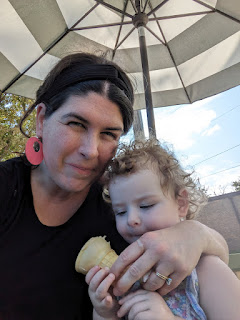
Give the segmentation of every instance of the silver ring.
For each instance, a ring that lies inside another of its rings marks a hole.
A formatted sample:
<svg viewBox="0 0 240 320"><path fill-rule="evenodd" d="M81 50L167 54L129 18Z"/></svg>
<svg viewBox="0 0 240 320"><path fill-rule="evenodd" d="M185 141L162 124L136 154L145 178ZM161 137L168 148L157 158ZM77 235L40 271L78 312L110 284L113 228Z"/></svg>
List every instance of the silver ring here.
<svg viewBox="0 0 240 320"><path fill-rule="evenodd" d="M172 279L163 275L158 272L154 273L156 274L156 276L163 280L165 280L168 286L171 284L172 280Z"/></svg>

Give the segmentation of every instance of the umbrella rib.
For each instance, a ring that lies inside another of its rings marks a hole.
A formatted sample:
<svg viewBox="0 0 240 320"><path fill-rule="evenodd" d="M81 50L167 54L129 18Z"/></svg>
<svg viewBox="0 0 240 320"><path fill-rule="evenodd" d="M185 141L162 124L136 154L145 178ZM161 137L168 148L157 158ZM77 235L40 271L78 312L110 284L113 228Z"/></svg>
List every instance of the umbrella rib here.
<svg viewBox="0 0 240 320"><path fill-rule="evenodd" d="M130 34L134 31L135 27L133 27L122 40L114 50L116 51L118 47L119 48L123 42L127 39Z"/></svg>
<svg viewBox="0 0 240 320"><path fill-rule="evenodd" d="M69 29L67 29L63 34L48 47L33 63L28 67L23 71L25 72L19 73L6 87L2 90L2 94L3 93L9 88L19 79L30 69L50 50L65 36L69 33Z"/></svg>
<svg viewBox="0 0 240 320"><path fill-rule="evenodd" d="M134 3L133 4L133 0L130 0L130 1L135 12L136 14L137 12L137 10Z"/></svg>
<svg viewBox="0 0 240 320"><path fill-rule="evenodd" d="M183 80L179 71L173 55L170 49L165 37L158 20L156 21L161 34L162 34L163 40L164 38L165 45L168 51L173 63L178 75L181 82L187 98L190 104L191 102L191 101L188 93L184 84ZM156 16L155 12L154 11L153 15ZM151 7L151 4L150 5Z"/></svg>
<svg viewBox="0 0 240 320"><path fill-rule="evenodd" d="M99 5L98 3L96 4L82 16L70 29L69 27L69 31L75 30L73 28L78 24L87 16Z"/></svg>
<svg viewBox="0 0 240 320"><path fill-rule="evenodd" d="M227 14L222 11L211 6L206 4L199 0L192 0L195 2L201 5L213 10L213 11L218 13L238 23L240 23L240 20L236 18L231 16L232 15Z"/></svg>
<svg viewBox="0 0 240 320"><path fill-rule="evenodd" d="M191 16L202 15L212 13L214 13L214 11L210 10L212 11L206 11L198 12L183 14L169 16L161 17L156 17L155 15L155 18L149 18L149 21L163 20L179 18Z"/></svg>
<svg viewBox="0 0 240 320"><path fill-rule="evenodd" d="M143 6L143 11L142 12L144 13L146 9L147 5L149 1L150 0L146 0L145 3L144 8Z"/></svg>
<svg viewBox="0 0 240 320"><path fill-rule="evenodd" d="M40 56L28 67L23 71L25 72L19 73L6 87L2 90L2 94L3 93L7 90L29 70L44 56L46 55L48 51L49 51L61 40L70 32L72 28L67 28L63 33L63 34L58 37L52 44L48 46ZM73 27L77 24L83 19L100 4L95 4L86 14L73 25Z"/></svg>
<svg viewBox="0 0 240 320"><path fill-rule="evenodd" d="M159 9L161 7L170 0L164 0L164 1L153 9L151 4L149 0L149 2L150 8L151 6L151 10L147 15L149 16Z"/></svg>
<svg viewBox="0 0 240 320"><path fill-rule="evenodd" d="M112 61L115 55L116 51L116 50L120 36L121 33L124 20L124 18L127 6L129 2L129 0L127 0L125 3L124 7L124 11L121 18L121 22L118 32L115 44L115 46L112 53Z"/></svg>
<svg viewBox="0 0 240 320"><path fill-rule="evenodd" d="M147 27L147 25L144 27L151 33L164 45L166 44L154 33L151 29Z"/></svg>
<svg viewBox="0 0 240 320"><path fill-rule="evenodd" d="M106 27L116 26L125 25L132 24L132 21L126 21L128 22L111 23L107 24L95 25L84 27L75 28L71 28L68 30L73 31L83 30L92 29Z"/></svg>
<svg viewBox="0 0 240 320"><path fill-rule="evenodd" d="M102 4L102 5L111 9L115 11L123 14L123 11L107 3L103 2L103 0L95 0L98 4ZM132 18L132 15L131 15L126 12L125 11L125 15L131 18Z"/></svg>

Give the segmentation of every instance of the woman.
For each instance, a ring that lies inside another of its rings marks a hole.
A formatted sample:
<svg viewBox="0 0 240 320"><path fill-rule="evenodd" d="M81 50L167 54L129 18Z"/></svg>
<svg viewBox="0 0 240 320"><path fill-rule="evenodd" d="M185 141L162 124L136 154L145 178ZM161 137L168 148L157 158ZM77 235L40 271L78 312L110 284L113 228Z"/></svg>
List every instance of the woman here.
<svg viewBox="0 0 240 320"><path fill-rule="evenodd" d="M113 245L114 249L120 252L126 247L126 243L118 235L108 207L103 201L101 195L101 187L97 181L116 151L120 136L128 131L133 121L133 90L130 82L125 73L115 64L97 56L78 53L63 58L53 69L37 92L36 101L23 120L37 107L36 128L37 139L27 143L26 154L29 160L34 166L28 166L20 157L0 164L1 205L0 210L1 227L0 232L0 284L0 319L91 319L92 308L88 295L84 277L76 273L74 266L78 251L91 236L106 235ZM121 254L112 269L117 278L128 264L133 264L116 284L113 292L117 295L123 293L138 279L153 267L158 272L167 276L171 275L172 283L168 288L163 280L157 277L155 272L151 273L144 289L155 290L161 287L161 293L171 290L195 267L202 253L219 255L223 260L227 261L227 251L225 242L219 234L199 223L187 221L180 226L148 233L132 244ZM186 227L191 230L186 234Z"/></svg>

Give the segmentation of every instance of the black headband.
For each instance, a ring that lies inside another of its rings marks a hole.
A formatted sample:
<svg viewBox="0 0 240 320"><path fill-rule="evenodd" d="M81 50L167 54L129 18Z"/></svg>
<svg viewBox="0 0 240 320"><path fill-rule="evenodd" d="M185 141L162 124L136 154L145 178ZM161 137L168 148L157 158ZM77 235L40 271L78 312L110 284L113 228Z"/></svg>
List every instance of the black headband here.
<svg viewBox="0 0 240 320"><path fill-rule="evenodd" d="M132 94L130 89L125 82L121 71L117 70L115 66L111 65L101 64L95 64L91 65L84 65L76 72L76 66L70 68L64 73L64 77L61 78L52 85L50 92L47 92L41 97L43 101L48 101L54 96L68 87L72 86L80 82L91 80L105 80L110 82L114 84L118 87L123 91L130 101L132 101Z"/></svg>

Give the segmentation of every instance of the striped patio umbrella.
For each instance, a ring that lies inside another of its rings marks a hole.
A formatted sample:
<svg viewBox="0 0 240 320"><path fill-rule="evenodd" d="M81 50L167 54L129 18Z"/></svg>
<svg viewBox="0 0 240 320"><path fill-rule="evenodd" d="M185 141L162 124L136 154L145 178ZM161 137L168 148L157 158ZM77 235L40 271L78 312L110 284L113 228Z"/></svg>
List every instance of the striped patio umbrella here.
<svg viewBox="0 0 240 320"><path fill-rule="evenodd" d="M0 91L35 98L35 92L53 65L61 58L70 53L82 51L100 54L105 53L107 57L118 63L130 76L134 84L136 100L134 106L135 110L146 108L149 128L154 132L155 128L154 124L153 107L159 107L193 102L221 92L240 84L240 0L102 0L1 0L0 19Z"/></svg>

